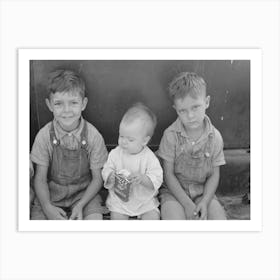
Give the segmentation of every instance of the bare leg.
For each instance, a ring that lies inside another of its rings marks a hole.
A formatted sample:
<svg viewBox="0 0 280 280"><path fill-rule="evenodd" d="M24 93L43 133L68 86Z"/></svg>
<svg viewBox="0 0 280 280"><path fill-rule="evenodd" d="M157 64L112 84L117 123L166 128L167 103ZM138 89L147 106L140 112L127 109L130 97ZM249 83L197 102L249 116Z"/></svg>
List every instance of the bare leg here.
<svg viewBox="0 0 280 280"><path fill-rule="evenodd" d="M141 220L160 220L160 215L159 211L154 210L150 210L152 211L149 211L141 215Z"/></svg>
<svg viewBox="0 0 280 280"><path fill-rule="evenodd" d="M207 211L207 219L210 220L226 220L226 214L224 209L215 196L209 203ZM198 202L202 199L202 195L195 200L195 201L196 204L200 203Z"/></svg>
<svg viewBox="0 0 280 280"><path fill-rule="evenodd" d="M208 219L211 220L227 220L226 214L224 209L217 199L212 199L209 204L208 207Z"/></svg>
<svg viewBox="0 0 280 280"><path fill-rule="evenodd" d="M129 216L124 214L122 214L115 212L110 212L111 220L128 220L129 218Z"/></svg>
<svg viewBox="0 0 280 280"><path fill-rule="evenodd" d="M100 213L95 213L88 215L85 217L84 216L84 220L103 220L103 215Z"/></svg>
<svg viewBox="0 0 280 280"><path fill-rule="evenodd" d="M161 207L161 216L162 220L186 220L185 212L183 206L178 202L174 200L170 200L163 203Z"/></svg>

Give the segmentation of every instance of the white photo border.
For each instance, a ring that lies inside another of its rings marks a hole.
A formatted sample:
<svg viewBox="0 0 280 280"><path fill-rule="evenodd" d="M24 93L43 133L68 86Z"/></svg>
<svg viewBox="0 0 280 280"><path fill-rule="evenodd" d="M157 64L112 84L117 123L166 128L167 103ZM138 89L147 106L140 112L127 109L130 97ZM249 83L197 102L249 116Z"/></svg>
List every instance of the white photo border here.
<svg viewBox="0 0 280 280"><path fill-rule="evenodd" d="M262 115L262 53L261 49L18 49L18 136L18 231L112 231L112 232L123 231L133 232L150 231L164 232L173 231L262 231L262 225ZM251 190L250 220L202 221L136 221L132 220L128 221L109 221L105 220L99 221L35 221L29 219L29 166L30 96L30 60L250 60L250 109L250 137L251 141L250 150Z"/></svg>

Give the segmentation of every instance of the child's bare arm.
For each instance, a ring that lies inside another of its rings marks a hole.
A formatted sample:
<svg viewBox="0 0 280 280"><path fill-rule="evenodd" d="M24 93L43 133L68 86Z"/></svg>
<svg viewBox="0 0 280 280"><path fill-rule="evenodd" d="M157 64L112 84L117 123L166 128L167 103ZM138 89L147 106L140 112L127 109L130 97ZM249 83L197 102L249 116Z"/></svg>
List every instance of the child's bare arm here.
<svg viewBox="0 0 280 280"><path fill-rule="evenodd" d="M184 208L187 218L192 219L193 217L194 210L196 206L195 204L185 192L181 186L179 182L174 173L174 163L163 160L164 178L167 185L169 189L176 198Z"/></svg>
<svg viewBox="0 0 280 280"><path fill-rule="evenodd" d="M36 172L34 180L34 187L36 194L37 198L38 198L41 205L43 211L47 217L47 218L51 220L58 219L66 219L66 214L62 209L51 204L50 197L49 189L48 185L47 180L48 167L40 165L37 165Z"/></svg>
<svg viewBox="0 0 280 280"><path fill-rule="evenodd" d="M91 169L92 175L93 180L91 182L88 186L84 194L77 204L75 206L72 211L72 213L70 219L82 219L82 211L84 207L98 192L101 189L103 182L101 174L101 169L99 168L95 168L97 169Z"/></svg>
<svg viewBox="0 0 280 280"><path fill-rule="evenodd" d="M133 182L131 183L141 184L145 186L147 188L153 190L154 188L154 186L151 180L147 175L139 173L133 172L135 173L130 174L130 176L128 178Z"/></svg>
<svg viewBox="0 0 280 280"><path fill-rule="evenodd" d="M204 189L204 192L200 201L197 205L195 211L197 214L200 213L200 219L207 219L207 208L215 193L218 186L220 174L220 167L218 166L219 167L214 167L214 171L213 171L212 175L207 178Z"/></svg>

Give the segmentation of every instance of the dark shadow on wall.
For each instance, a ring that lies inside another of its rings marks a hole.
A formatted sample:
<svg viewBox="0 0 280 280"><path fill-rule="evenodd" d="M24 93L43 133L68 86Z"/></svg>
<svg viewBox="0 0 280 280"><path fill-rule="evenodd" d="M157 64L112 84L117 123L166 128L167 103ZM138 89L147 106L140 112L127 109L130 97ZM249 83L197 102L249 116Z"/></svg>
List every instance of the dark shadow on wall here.
<svg viewBox="0 0 280 280"><path fill-rule="evenodd" d="M218 61L214 60L200 61L145 61L141 60L127 61L113 60L107 61L41 61L35 60L31 62L30 83L30 101L30 145L32 145L36 134L52 117L45 104L47 80L48 73L56 69L71 69L79 72L86 82L86 89L89 102L84 114L85 118L94 124L102 134L107 145L115 145L117 141L118 127L120 119L127 108L135 102L141 101L147 104L156 114L158 118L158 125L150 145L156 146L159 144L163 130L175 120L176 115L167 96L167 90L168 84L174 75L182 71L195 71L204 78L208 86L208 92L211 97L211 103L207 112L213 123L220 131L223 136L226 149L249 148L250 142L250 61L244 60L232 61L228 60Z"/></svg>

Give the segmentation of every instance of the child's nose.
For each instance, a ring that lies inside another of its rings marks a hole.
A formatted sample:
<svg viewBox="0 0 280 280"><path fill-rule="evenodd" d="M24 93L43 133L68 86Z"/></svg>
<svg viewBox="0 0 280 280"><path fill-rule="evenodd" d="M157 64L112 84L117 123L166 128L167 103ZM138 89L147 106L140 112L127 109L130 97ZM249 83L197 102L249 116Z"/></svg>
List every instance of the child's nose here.
<svg viewBox="0 0 280 280"><path fill-rule="evenodd" d="M70 111L70 107L69 104L65 103L67 104L64 104L64 112L66 112Z"/></svg>
<svg viewBox="0 0 280 280"><path fill-rule="evenodd" d="M192 119L194 115L192 111L189 111L187 114L188 118L191 119Z"/></svg>

